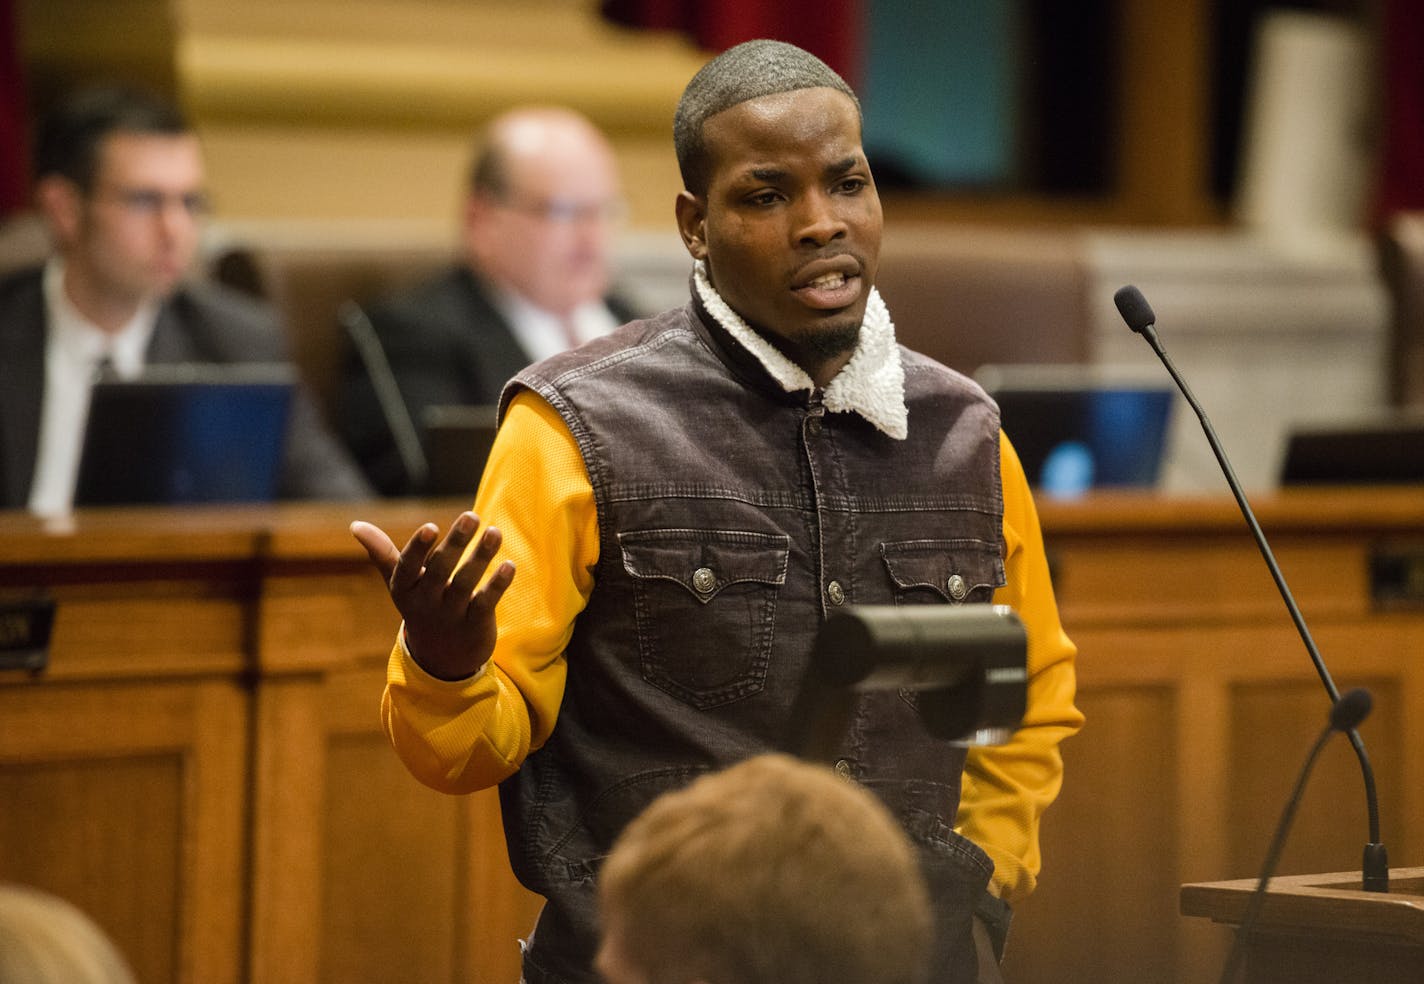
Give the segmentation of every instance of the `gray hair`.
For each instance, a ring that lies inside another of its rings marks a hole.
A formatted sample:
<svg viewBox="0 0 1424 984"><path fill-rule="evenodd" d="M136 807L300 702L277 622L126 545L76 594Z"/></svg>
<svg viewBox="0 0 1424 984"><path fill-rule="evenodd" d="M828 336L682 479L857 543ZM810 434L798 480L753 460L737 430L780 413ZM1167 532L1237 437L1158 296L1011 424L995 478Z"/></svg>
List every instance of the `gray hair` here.
<svg viewBox="0 0 1424 984"><path fill-rule="evenodd" d="M828 87L844 93L853 101L859 119L861 108L855 93L839 75L815 55L788 43L759 38L736 45L706 63L693 77L685 88L675 113L673 130L675 150L685 188L695 194L704 194L709 180L707 150L703 141L703 127L709 117L747 101L769 95L809 88Z"/></svg>

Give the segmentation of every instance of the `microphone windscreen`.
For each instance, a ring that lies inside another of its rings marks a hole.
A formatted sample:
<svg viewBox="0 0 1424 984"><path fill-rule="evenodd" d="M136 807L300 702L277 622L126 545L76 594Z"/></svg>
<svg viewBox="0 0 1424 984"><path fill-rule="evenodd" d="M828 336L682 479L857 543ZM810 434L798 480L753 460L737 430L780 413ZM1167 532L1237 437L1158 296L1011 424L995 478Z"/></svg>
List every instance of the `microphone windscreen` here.
<svg viewBox="0 0 1424 984"><path fill-rule="evenodd" d="M1114 295L1114 302L1125 322L1135 333L1140 333L1146 328L1155 324L1155 314L1139 289L1131 284L1118 289Z"/></svg>
<svg viewBox="0 0 1424 984"><path fill-rule="evenodd" d="M1332 730L1345 732L1356 728L1368 715L1372 707L1372 698L1370 692L1363 688L1354 688L1342 695L1332 708L1329 719Z"/></svg>

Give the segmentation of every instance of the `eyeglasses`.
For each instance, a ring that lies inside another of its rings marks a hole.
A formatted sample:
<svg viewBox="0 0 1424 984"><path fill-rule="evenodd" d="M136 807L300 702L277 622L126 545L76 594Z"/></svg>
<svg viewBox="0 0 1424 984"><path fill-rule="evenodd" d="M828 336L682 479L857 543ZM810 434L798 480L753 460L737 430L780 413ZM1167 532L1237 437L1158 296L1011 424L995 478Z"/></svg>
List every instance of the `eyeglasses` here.
<svg viewBox="0 0 1424 984"><path fill-rule="evenodd" d="M531 216L554 225L571 226L587 223L616 224L624 220L627 214L627 204L621 199L612 199L600 202L582 202L554 198L537 201L533 200L500 199L502 206Z"/></svg>
<svg viewBox="0 0 1424 984"><path fill-rule="evenodd" d="M193 218L205 217L211 210L211 201L205 193L198 191L170 195L156 189L116 187L96 194L95 199L106 198L133 215L147 217L156 217L164 213L170 205L177 206Z"/></svg>

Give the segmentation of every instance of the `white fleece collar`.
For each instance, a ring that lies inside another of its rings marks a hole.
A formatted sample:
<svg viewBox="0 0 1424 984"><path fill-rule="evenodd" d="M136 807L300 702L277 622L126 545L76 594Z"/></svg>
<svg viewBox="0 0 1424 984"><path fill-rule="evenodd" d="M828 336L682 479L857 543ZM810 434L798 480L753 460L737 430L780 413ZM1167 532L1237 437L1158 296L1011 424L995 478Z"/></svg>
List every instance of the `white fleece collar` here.
<svg viewBox="0 0 1424 984"><path fill-rule="evenodd" d="M904 393L904 374L892 321L878 292L872 286L856 350L849 361L824 389L823 402L829 411L857 413L887 436L899 440L906 439L908 417ZM754 355L766 370L786 392L815 389L810 376L748 325L720 296L707 277L705 261L697 261L694 266L694 283L704 307L719 324Z"/></svg>

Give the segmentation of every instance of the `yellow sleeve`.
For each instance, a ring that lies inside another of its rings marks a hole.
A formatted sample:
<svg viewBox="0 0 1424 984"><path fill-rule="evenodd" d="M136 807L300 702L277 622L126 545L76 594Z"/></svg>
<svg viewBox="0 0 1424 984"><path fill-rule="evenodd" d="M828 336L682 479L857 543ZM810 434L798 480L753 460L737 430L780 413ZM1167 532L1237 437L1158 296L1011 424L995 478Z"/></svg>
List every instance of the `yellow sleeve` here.
<svg viewBox="0 0 1424 984"><path fill-rule="evenodd" d="M472 678L446 682L428 675L412 658L399 638L390 658L381 712L384 729L399 757L418 780L445 793L467 792L495 785L518 769L529 752L540 747L552 732L564 690L566 667L564 651L572 634L574 620L588 602L599 551L596 508L582 456L559 414L538 396L525 390L513 399L496 439L475 500L475 514L504 534L497 560L512 559L517 573L497 608L498 639L490 661Z"/></svg>
<svg viewBox="0 0 1424 984"><path fill-rule="evenodd" d="M1011 904L1033 892L1041 865L1038 834L1041 816L1060 791L1063 770L1059 744L1082 727L1083 717L1074 704L1076 648L1062 630L1050 578L1037 513L1023 468L1007 438L1001 434L1001 466L1005 500L1006 584L994 594L993 603L1009 605L1017 612L1027 631L1027 709L1021 726L1007 744L972 748L968 753L957 820L958 830L985 850L995 863L993 889Z"/></svg>

